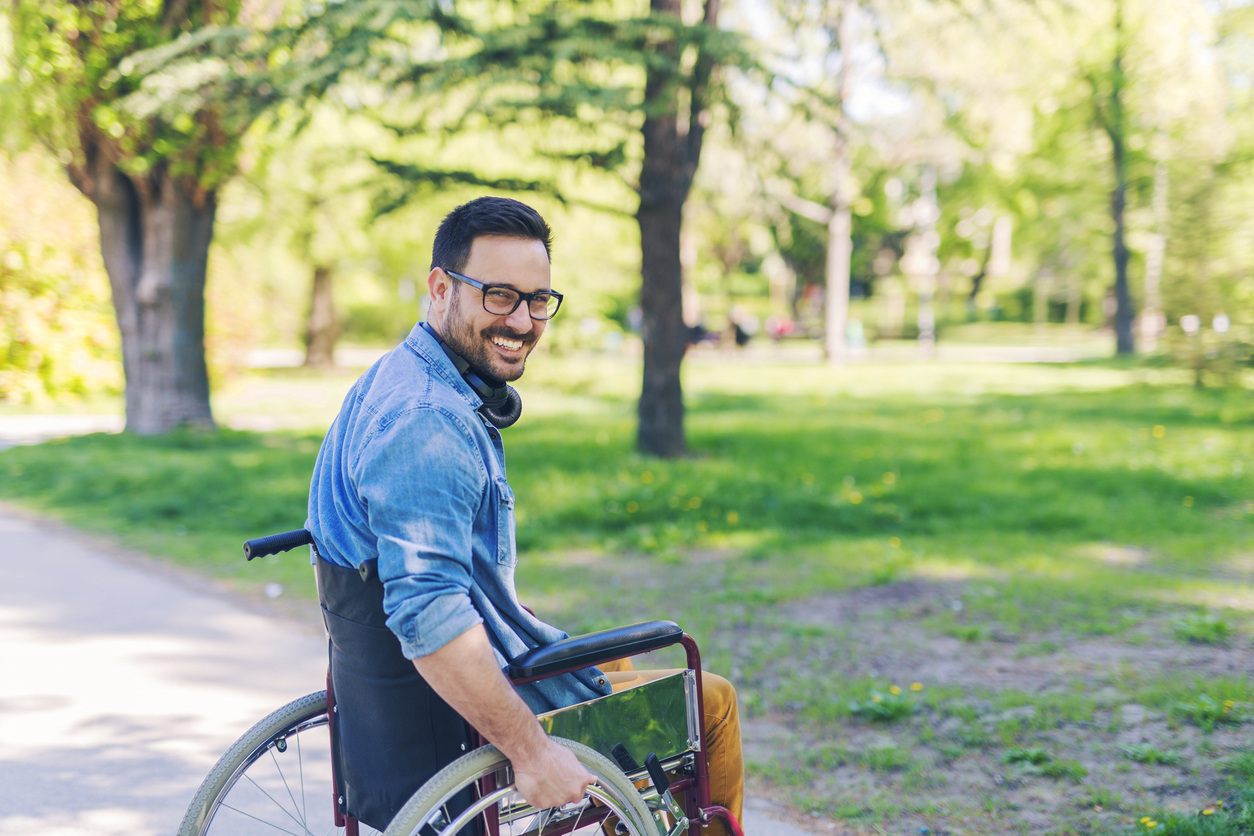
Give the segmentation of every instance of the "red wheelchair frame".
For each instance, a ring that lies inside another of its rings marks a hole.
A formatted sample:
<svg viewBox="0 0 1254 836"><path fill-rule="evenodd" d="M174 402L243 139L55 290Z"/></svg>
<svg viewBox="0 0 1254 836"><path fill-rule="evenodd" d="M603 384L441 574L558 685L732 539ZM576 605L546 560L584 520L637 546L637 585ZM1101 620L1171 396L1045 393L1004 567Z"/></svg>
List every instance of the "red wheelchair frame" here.
<svg viewBox="0 0 1254 836"><path fill-rule="evenodd" d="M712 802L705 742L704 699L700 652L696 641L672 621L653 621L569 638L528 652L511 663L505 672L514 684L522 684L680 644L685 652L687 669L693 672L697 708L696 715L700 744L691 754L691 769L673 779L650 769L659 796L668 789L678 796L689 821L688 836L699 836L701 827L716 819L722 819L733 836L743 836L741 825L730 810ZM248 541L243 548L248 560L309 544L313 541L308 531L299 530ZM359 821L341 812L337 797L333 792L334 825L343 828L347 836L359 836ZM334 716L335 702L328 673L327 688L327 715ZM340 786L332 757L332 787ZM489 836L497 836L495 822L488 822ZM475 733L481 746L488 742ZM482 787L484 793L492 788Z"/></svg>

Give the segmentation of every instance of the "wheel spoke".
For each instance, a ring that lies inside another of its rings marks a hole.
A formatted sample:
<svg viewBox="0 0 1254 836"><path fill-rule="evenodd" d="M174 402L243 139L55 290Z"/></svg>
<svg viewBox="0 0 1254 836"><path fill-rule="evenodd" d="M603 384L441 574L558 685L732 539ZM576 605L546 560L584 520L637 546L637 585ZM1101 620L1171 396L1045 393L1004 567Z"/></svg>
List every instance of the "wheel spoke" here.
<svg viewBox="0 0 1254 836"><path fill-rule="evenodd" d="M581 806L574 822L570 829L572 833L577 830L583 817L584 812L588 809L586 798Z"/></svg>
<svg viewBox="0 0 1254 836"><path fill-rule="evenodd" d="M289 834L289 836L307 836L308 832L307 830L298 831L288 830L253 814L234 806L225 803L219 806L223 809L230 810L244 817L257 822L280 833Z"/></svg>
<svg viewBox="0 0 1254 836"><path fill-rule="evenodd" d="M599 829L616 823L633 836L646 836L654 832L652 817L638 790L612 761L588 747L554 738L572 751L580 761L599 777L587 790L584 800L577 804L541 809L532 808L518 795L516 786L507 771L507 761L498 750L488 747L469 753L442 770L422 787L397 814L388 830L388 836L416 836L424 827L432 825L448 811L450 803L461 792L478 787L490 779L494 789L489 793L477 792L477 801L438 832L445 836L468 836L463 828L483 814L490 834L499 820L500 836L552 836L558 833L582 833L586 836L600 836Z"/></svg>
<svg viewBox="0 0 1254 836"><path fill-rule="evenodd" d="M176 836L246 836L267 832L280 836L324 836L345 831L334 824L334 799L326 692L317 692L290 703L261 720L224 754L197 790ZM378 833L362 824L361 836ZM317 803L320 798L328 802L324 811Z"/></svg>
<svg viewBox="0 0 1254 836"><path fill-rule="evenodd" d="M310 832L305 822L298 817L295 810L296 803L292 795L286 778L280 769L280 777L287 792L288 798L292 800L293 810L289 808L251 776L245 775L245 779L278 810L286 817L292 820L299 829L298 834L309 834ZM263 820L252 814L230 807L245 816L261 821ZM276 825L270 825L283 832L290 832L284 830Z"/></svg>
<svg viewBox="0 0 1254 836"><path fill-rule="evenodd" d="M310 832L308 818L307 800L305 786L304 764L301 737L297 735L296 740L296 753L299 783L300 787L300 801L298 806L301 822L306 832Z"/></svg>

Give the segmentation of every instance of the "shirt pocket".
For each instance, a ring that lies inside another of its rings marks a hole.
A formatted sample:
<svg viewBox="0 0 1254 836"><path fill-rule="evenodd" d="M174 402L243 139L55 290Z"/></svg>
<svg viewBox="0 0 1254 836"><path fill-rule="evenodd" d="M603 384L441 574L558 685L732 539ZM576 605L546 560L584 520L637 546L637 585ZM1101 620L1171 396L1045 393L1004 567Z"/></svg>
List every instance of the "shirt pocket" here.
<svg viewBox="0 0 1254 836"><path fill-rule="evenodd" d="M504 477L495 477L495 482L497 505L497 563L513 567L517 561L516 542L515 497Z"/></svg>

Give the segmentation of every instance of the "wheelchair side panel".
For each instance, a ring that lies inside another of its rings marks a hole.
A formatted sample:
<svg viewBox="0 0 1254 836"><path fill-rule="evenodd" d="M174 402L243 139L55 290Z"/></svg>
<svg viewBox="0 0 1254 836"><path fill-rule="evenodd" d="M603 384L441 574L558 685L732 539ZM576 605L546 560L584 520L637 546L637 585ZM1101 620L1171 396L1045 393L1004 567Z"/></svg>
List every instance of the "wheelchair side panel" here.
<svg viewBox="0 0 1254 836"><path fill-rule="evenodd" d="M600 698L540 715L538 719L545 731L552 735L578 741L622 763L621 746L635 763L642 767L646 757L653 752L664 762L700 748L700 727L697 716L695 673L687 670ZM636 772L624 765L624 772Z"/></svg>

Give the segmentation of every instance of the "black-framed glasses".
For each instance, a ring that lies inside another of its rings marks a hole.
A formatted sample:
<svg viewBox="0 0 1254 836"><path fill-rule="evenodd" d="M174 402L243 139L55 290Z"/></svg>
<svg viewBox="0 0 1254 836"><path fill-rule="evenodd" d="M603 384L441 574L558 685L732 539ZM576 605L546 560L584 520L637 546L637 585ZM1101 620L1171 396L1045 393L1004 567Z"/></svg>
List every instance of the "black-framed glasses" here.
<svg viewBox="0 0 1254 836"><path fill-rule="evenodd" d="M482 292L482 300L485 311L494 315L507 316L513 313L524 300L527 302L528 312L532 319L542 321L549 320L557 313L563 299L563 294L553 291L538 291L530 293L523 293L505 285L484 283L446 268L441 268L449 275L464 283L476 288Z"/></svg>

